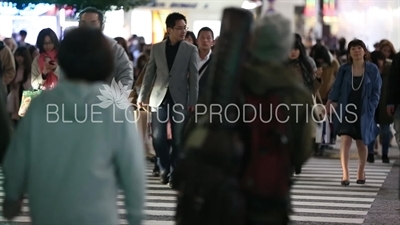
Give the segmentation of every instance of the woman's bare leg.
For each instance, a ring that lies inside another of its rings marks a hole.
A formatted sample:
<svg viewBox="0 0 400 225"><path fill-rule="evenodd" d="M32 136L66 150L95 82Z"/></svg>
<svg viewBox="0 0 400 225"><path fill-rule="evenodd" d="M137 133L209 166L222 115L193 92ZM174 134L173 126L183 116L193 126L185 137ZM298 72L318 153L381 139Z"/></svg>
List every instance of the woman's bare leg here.
<svg viewBox="0 0 400 225"><path fill-rule="evenodd" d="M352 139L351 137L346 135L342 135L341 138L341 142L340 155L342 170L343 173L342 180L349 180L349 171L348 167L349 159L349 151L352 143Z"/></svg>
<svg viewBox="0 0 400 225"><path fill-rule="evenodd" d="M364 174L367 157L367 151L368 153L367 146L361 140L357 140L356 142L358 153L359 159L359 163L357 175L357 179L360 180L364 180L365 178Z"/></svg>

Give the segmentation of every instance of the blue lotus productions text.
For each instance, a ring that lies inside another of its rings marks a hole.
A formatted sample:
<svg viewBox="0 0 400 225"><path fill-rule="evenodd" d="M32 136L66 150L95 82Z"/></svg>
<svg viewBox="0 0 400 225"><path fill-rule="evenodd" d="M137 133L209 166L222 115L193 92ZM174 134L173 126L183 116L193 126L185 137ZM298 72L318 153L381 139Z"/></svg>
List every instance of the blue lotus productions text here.
<svg viewBox="0 0 400 225"><path fill-rule="evenodd" d="M236 122L249 123L259 120L264 123L268 123L274 120L281 123L285 123L293 119L297 122L308 122L312 121L318 123L325 121L331 121L336 117L340 123L344 121L351 123L357 122L358 116L355 112L357 108L356 104L341 105L335 108L329 114L325 106L321 104L312 105L304 104L281 104L272 106L261 104L257 106L249 104L244 104L240 105L234 104L230 104L224 107L218 104L205 105L203 104L196 104L192 117L196 123L200 121L206 121L210 123L219 122L238 123ZM102 123L105 117L110 119L109 115L103 117L103 113L112 114L112 121L115 123L121 123L126 122L131 123L135 123L139 121L140 117L145 116L150 120L150 113L139 113L136 106L127 107L126 109L119 109L114 104L108 109L101 108L98 104L94 104L76 105L67 107L63 104L48 104L46 108L46 117L48 123L56 123L60 122L67 123L83 123L87 122L98 123ZM166 106L164 110L159 110L154 107L152 111L157 113L151 115L151 120L157 120L161 122L167 122L171 120L176 123L180 123L185 122L188 114L187 107L179 104L175 104L171 107ZM308 113L304 114L299 112L304 112L304 106ZM251 111L251 118L247 117ZM294 119L288 115L295 115ZM68 113L65 112L68 107ZM290 112L293 109L295 113Z"/></svg>
<svg viewBox="0 0 400 225"><path fill-rule="evenodd" d="M312 121L318 123L326 121L332 122L335 117L341 124L344 120L349 123L353 123L357 121L358 117L357 112L357 106L354 104L341 105L331 110L329 114L327 109L321 104L310 105L306 104L282 104L277 105L269 105L261 104L257 106L250 104L244 104L240 105L234 104L230 104L224 107L218 104L205 105L199 104L196 107L194 118L196 122L200 120L205 121L204 117L208 117L209 122L219 122L238 123L236 122L250 123L259 120L264 123L268 123L274 120L280 123L285 123L289 121L295 119L296 122L308 122ZM250 112L253 112L251 118L243 116ZM300 112L304 112L304 106L309 113L305 114ZM291 118L289 115L295 115L295 118ZM290 112L291 110L295 110L294 114Z"/></svg>

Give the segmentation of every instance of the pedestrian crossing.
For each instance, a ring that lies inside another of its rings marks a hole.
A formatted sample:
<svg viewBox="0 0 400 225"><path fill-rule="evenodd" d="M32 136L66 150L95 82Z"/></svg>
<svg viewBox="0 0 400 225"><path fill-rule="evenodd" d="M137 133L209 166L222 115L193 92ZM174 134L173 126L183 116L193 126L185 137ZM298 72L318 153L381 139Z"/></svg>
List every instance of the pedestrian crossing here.
<svg viewBox="0 0 400 225"><path fill-rule="evenodd" d="M377 162L373 164L367 164L366 171L366 184L360 185L355 183L356 179L358 164L358 160L350 160L349 166L350 178L350 186L345 187L340 185L340 181L342 177L342 171L339 159L317 159L313 158L303 167L302 174L295 177L295 181L292 190L292 202L294 213L291 217L293 224L363 224L364 220L382 185L391 169L393 164L385 164Z"/></svg>
<svg viewBox="0 0 400 225"><path fill-rule="evenodd" d="M308 224L312 225L323 224L362 224L379 190L391 169L392 164L375 163L367 165L366 174L366 185L359 185L355 183L358 164L356 160L351 160L349 166L350 170L351 182L350 186L346 187L340 186L340 182L342 173L339 160L327 159L312 159L303 167L302 174L295 177L295 182L292 191L292 203L294 212L291 218L294 224ZM152 165L148 164L146 174L148 177L147 184L145 210L146 219L143 224L146 225L173 225L176 203L175 197L176 193L167 186L160 184L158 178L151 177ZM30 224L29 214L27 204L27 200L25 200L22 214L13 220L13 225L25 225ZM117 203L121 220L120 224L128 224L126 220L126 211L124 208L124 199L123 195L118 195ZM0 195L0 202L2 202L4 195L1 188ZM0 224L7 224L5 219L1 216ZM4 178L0 174L0 182L2 183Z"/></svg>

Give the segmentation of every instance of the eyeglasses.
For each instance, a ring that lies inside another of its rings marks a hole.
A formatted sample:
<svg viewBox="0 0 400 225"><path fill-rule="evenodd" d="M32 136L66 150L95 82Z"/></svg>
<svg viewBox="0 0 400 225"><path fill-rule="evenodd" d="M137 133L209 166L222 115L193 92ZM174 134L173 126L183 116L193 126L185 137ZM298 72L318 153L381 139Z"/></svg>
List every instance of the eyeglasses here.
<svg viewBox="0 0 400 225"><path fill-rule="evenodd" d="M47 45L53 45L55 43L51 42L45 42L42 44L46 46Z"/></svg>
<svg viewBox="0 0 400 225"><path fill-rule="evenodd" d="M177 28L172 28L179 31L185 31L189 30L189 27L175 27Z"/></svg>

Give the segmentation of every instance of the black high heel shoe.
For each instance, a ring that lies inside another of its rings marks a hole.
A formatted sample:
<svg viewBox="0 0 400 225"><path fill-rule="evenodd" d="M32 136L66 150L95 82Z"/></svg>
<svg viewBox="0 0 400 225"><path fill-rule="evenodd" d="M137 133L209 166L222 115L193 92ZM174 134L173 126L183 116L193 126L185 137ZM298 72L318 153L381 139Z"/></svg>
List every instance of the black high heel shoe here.
<svg viewBox="0 0 400 225"><path fill-rule="evenodd" d="M365 172L364 173L364 179L357 179L356 182L358 184L365 184L366 183L366 179Z"/></svg>
<svg viewBox="0 0 400 225"><path fill-rule="evenodd" d="M349 186L350 183L349 180L342 180L341 183L342 186Z"/></svg>

